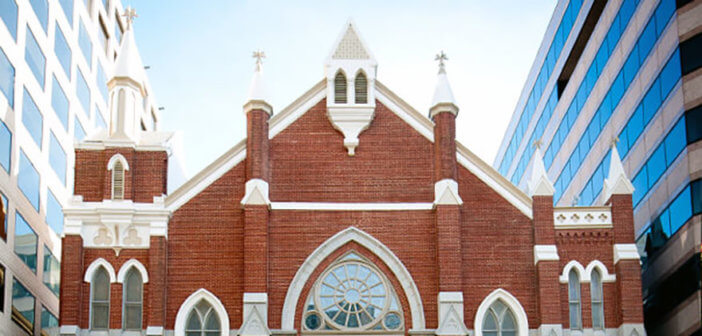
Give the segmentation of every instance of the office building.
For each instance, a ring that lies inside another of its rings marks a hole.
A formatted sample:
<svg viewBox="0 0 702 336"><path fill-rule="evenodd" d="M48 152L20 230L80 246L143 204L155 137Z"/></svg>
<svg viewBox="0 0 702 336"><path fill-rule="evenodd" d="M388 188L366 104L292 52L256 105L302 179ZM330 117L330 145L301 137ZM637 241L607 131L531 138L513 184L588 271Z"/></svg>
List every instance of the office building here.
<svg viewBox="0 0 702 336"><path fill-rule="evenodd" d="M613 142L622 160L624 169L634 185L633 200L636 239L642 263L643 296L646 328L649 335L697 335L701 334L700 257L700 231L702 207L702 57L702 2L686 0L627 0L605 1L565 0L558 3L494 162L494 167L516 185L525 189L535 151L535 143L540 143L549 177L555 184L554 204L558 206L570 205L595 206L604 204L603 181L608 173Z"/></svg>

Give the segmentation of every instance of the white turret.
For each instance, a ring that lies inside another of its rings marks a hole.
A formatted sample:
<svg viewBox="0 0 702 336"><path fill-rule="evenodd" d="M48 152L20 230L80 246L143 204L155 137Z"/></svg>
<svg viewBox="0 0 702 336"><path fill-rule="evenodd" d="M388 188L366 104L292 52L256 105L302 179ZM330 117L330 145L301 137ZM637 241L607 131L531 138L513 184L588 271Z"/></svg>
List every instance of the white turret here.
<svg viewBox="0 0 702 336"><path fill-rule="evenodd" d="M613 141L612 145L609 172L608 176L604 182L602 198L602 203L607 202L613 194L633 194L635 188L633 186L626 174L620 157L616 147L616 141Z"/></svg>
<svg viewBox="0 0 702 336"><path fill-rule="evenodd" d="M124 15L127 20L127 29L123 36L116 61L112 78L108 81L109 95L110 124L108 135L111 139L139 143L140 124L139 120L143 113L143 101L146 96L144 84L145 74L143 65L134 38L132 21L136 14L133 9L127 8Z"/></svg>
<svg viewBox="0 0 702 336"><path fill-rule="evenodd" d="M435 59L439 61L439 70L432 100L430 107L430 118L433 119L436 114L447 111L457 115L459 109L456 102L446 73L444 61L448 59L445 53L442 50L441 53L437 55Z"/></svg>
<svg viewBox="0 0 702 336"><path fill-rule="evenodd" d="M532 164L532 169L531 176L528 182L527 189L528 187L528 193L531 197L536 196L553 196L555 189L547 174L543 161L543 157L540 148L540 141L537 141L534 145L536 147Z"/></svg>

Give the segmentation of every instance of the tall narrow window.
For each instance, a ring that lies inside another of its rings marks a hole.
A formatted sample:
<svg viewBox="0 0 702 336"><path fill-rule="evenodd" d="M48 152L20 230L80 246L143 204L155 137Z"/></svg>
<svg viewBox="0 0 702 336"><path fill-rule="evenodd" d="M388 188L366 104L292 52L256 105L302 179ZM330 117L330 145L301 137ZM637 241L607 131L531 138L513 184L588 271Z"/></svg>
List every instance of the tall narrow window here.
<svg viewBox="0 0 702 336"><path fill-rule="evenodd" d="M347 103L347 85L346 78L342 72L338 72L334 80L334 94L335 92L334 101L336 103Z"/></svg>
<svg viewBox="0 0 702 336"><path fill-rule="evenodd" d="M91 304L90 308L91 318L91 330L108 330L109 313L110 281L107 272L104 267L99 267L93 276L91 284Z"/></svg>
<svg viewBox="0 0 702 336"><path fill-rule="evenodd" d="M366 76L363 72L359 72L355 79L355 104L364 104L368 103L368 85Z"/></svg>
<svg viewBox="0 0 702 336"><path fill-rule="evenodd" d="M498 300L491 305L483 320L483 324L482 328L484 336L512 336L517 335L517 324L513 313L502 301Z"/></svg>
<svg viewBox="0 0 702 336"><path fill-rule="evenodd" d="M114 166L112 170L112 199L124 199L124 168L121 162L117 161Z"/></svg>
<svg viewBox="0 0 702 336"><path fill-rule="evenodd" d="M203 299L199 301L190 313L187 319L185 330L186 336L207 336L220 335L221 329L219 318L211 305Z"/></svg>
<svg viewBox="0 0 702 336"><path fill-rule="evenodd" d="M581 329L581 305L580 284L580 280L578 275L575 269L572 269L569 274L569 283L568 281L569 289L569 312L570 330L577 330Z"/></svg>
<svg viewBox="0 0 702 336"><path fill-rule="evenodd" d="M123 330L142 330L143 282L140 272L136 268L132 267L127 274L124 284L123 303L124 303L123 312Z"/></svg>
<svg viewBox="0 0 702 336"><path fill-rule="evenodd" d="M603 299L603 290L602 285L601 276L598 270L594 269L591 276L591 295L592 317L592 321L593 329L598 330L604 330L604 322Z"/></svg>

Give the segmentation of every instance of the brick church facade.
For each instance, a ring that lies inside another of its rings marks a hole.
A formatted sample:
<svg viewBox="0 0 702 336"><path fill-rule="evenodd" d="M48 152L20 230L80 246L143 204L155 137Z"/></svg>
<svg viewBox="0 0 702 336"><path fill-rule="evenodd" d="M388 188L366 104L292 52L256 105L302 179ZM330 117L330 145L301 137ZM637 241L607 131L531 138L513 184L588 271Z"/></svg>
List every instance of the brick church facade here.
<svg viewBox="0 0 702 336"><path fill-rule="evenodd" d="M553 188L539 159L533 163L529 193L523 193L455 139L457 111L442 60L429 118L415 110L376 79L377 64L352 23L346 24L326 63L326 77L280 112L274 113L267 100L259 61L245 106L248 136L171 194L166 193L170 133L141 131L135 118L142 87L143 65L136 55L131 31L126 31L113 78L109 81L111 118L109 129L76 146L75 195L65 210L60 302L60 335L357 335L644 335L639 262L634 242L630 181L624 175L615 147L602 207L553 208Z"/></svg>

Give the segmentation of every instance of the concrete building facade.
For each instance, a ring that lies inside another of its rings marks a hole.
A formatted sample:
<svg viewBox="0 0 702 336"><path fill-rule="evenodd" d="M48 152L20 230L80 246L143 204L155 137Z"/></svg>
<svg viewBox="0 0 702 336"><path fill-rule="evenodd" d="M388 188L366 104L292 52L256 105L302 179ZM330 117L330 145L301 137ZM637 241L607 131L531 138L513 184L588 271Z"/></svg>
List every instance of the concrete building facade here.
<svg viewBox="0 0 702 336"><path fill-rule="evenodd" d="M545 167L555 186L554 202L555 206L572 205L601 205L604 201L602 182L607 176L613 141L621 157L626 173L632 179L635 232L642 263L643 295L647 330L650 335L696 335L702 333L702 312L700 266L700 230L702 203L702 61L702 1L675 0L626 0L604 1L565 0L558 3L494 163L496 169L515 184L525 189L535 151L533 144L538 141L543 146Z"/></svg>
<svg viewBox="0 0 702 336"><path fill-rule="evenodd" d="M68 203L73 192L74 168L74 143L107 127L109 121L107 80L113 76L118 50L126 28L123 5L119 0L0 0L0 192L4 222L0 235L0 335L46 334L55 335L58 331L61 249L61 237L63 233L63 209ZM159 112L147 80L144 76L145 89L148 93L143 100L144 112L140 119L141 127L150 131L158 128Z"/></svg>

